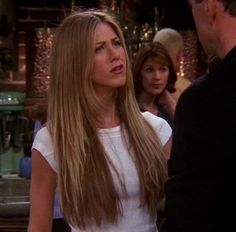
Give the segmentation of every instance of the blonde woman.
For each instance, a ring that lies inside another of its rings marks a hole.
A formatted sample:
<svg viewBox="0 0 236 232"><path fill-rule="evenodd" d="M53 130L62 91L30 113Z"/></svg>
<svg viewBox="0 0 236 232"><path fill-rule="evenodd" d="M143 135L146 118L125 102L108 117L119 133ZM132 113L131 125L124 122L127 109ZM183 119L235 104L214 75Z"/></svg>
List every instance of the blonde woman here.
<svg viewBox="0 0 236 232"><path fill-rule="evenodd" d="M90 10L74 13L66 18L56 32L51 57L51 80L49 93L47 126L41 129L37 134L32 147L33 166L31 188L31 202L29 232L49 232L51 228L51 223L54 192L58 187L61 207L64 217L71 226L73 232L85 231L120 232L130 231L149 232L157 231L156 224L156 210L158 202L163 198L164 184L167 178L167 171L165 155L169 155L171 136L171 130L166 121L149 113L141 114L135 99L132 78L122 32L114 19L106 13Z"/></svg>

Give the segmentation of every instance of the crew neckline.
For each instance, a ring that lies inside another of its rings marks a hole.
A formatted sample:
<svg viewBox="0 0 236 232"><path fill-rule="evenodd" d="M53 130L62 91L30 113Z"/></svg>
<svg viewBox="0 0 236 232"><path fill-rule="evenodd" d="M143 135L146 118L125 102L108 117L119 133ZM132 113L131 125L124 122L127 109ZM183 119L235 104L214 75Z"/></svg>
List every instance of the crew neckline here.
<svg viewBox="0 0 236 232"><path fill-rule="evenodd" d="M120 132L120 125L117 126L109 128L100 128L98 129L98 133L102 135L103 134L109 134L107 133L111 134L114 134L118 132Z"/></svg>

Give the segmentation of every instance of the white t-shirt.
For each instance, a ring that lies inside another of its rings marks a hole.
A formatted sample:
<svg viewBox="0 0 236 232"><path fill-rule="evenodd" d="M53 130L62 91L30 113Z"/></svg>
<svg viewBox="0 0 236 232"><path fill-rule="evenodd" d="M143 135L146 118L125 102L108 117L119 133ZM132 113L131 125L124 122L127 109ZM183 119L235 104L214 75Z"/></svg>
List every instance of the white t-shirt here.
<svg viewBox="0 0 236 232"><path fill-rule="evenodd" d="M139 199L140 193L138 174L134 163L121 134L120 126L112 128L99 130L99 138L104 147L107 154L115 166L125 184L128 196L128 198L124 198L120 185L120 183L115 173L111 167L111 171L116 189L120 196L123 214L119 216L117 224L111 224L105 223L99 228L91 226L85 232L157 232L156 221L156 215L150 215L146 208L141 208ZM57 164L55 159L50 136L46 127L44 127L36 135L32 148L37 149L44 157L56 173L57 171ZM142 113L145 118L152 126L156 132L162 144L165 145L171 135L172 131L167 122L163 119L148 112ZM82 232L78 229L72 228L72 232Z"/></svg>

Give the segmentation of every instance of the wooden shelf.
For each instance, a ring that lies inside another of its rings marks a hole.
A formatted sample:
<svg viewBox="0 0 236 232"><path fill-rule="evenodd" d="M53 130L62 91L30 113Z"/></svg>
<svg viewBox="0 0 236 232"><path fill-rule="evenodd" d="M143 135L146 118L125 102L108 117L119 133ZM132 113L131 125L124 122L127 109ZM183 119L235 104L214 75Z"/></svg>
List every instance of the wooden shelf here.
<svg viewBox="0 0 236 232"><path fill-rule="evenodd" d="M27 232L28 222L28 217L0 217L0 232Z"/></svg>

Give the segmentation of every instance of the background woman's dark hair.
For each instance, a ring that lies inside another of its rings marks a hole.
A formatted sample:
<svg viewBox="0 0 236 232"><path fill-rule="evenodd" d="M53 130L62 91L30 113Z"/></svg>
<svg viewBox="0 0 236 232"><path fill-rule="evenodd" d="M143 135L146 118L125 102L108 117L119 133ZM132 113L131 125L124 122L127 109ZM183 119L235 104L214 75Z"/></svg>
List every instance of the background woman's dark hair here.
<svg viewBox="0 0 236 232"><path fill-rule="evenodd" d="M175 88L174 86L177 79L177 77L172 60L164 46L161 43L157 42L152 42L146 44L138 50L138 51L134 59L133 65L132 67L134 83L136 98L140 95L141 91L143 88L141 80L141 71L144 64L147 60L147 59L152 58L158 59L159 62L163 65L168 66L169 70L169 76L167 86L167 90L171 93L175 92Z"/></svg>

